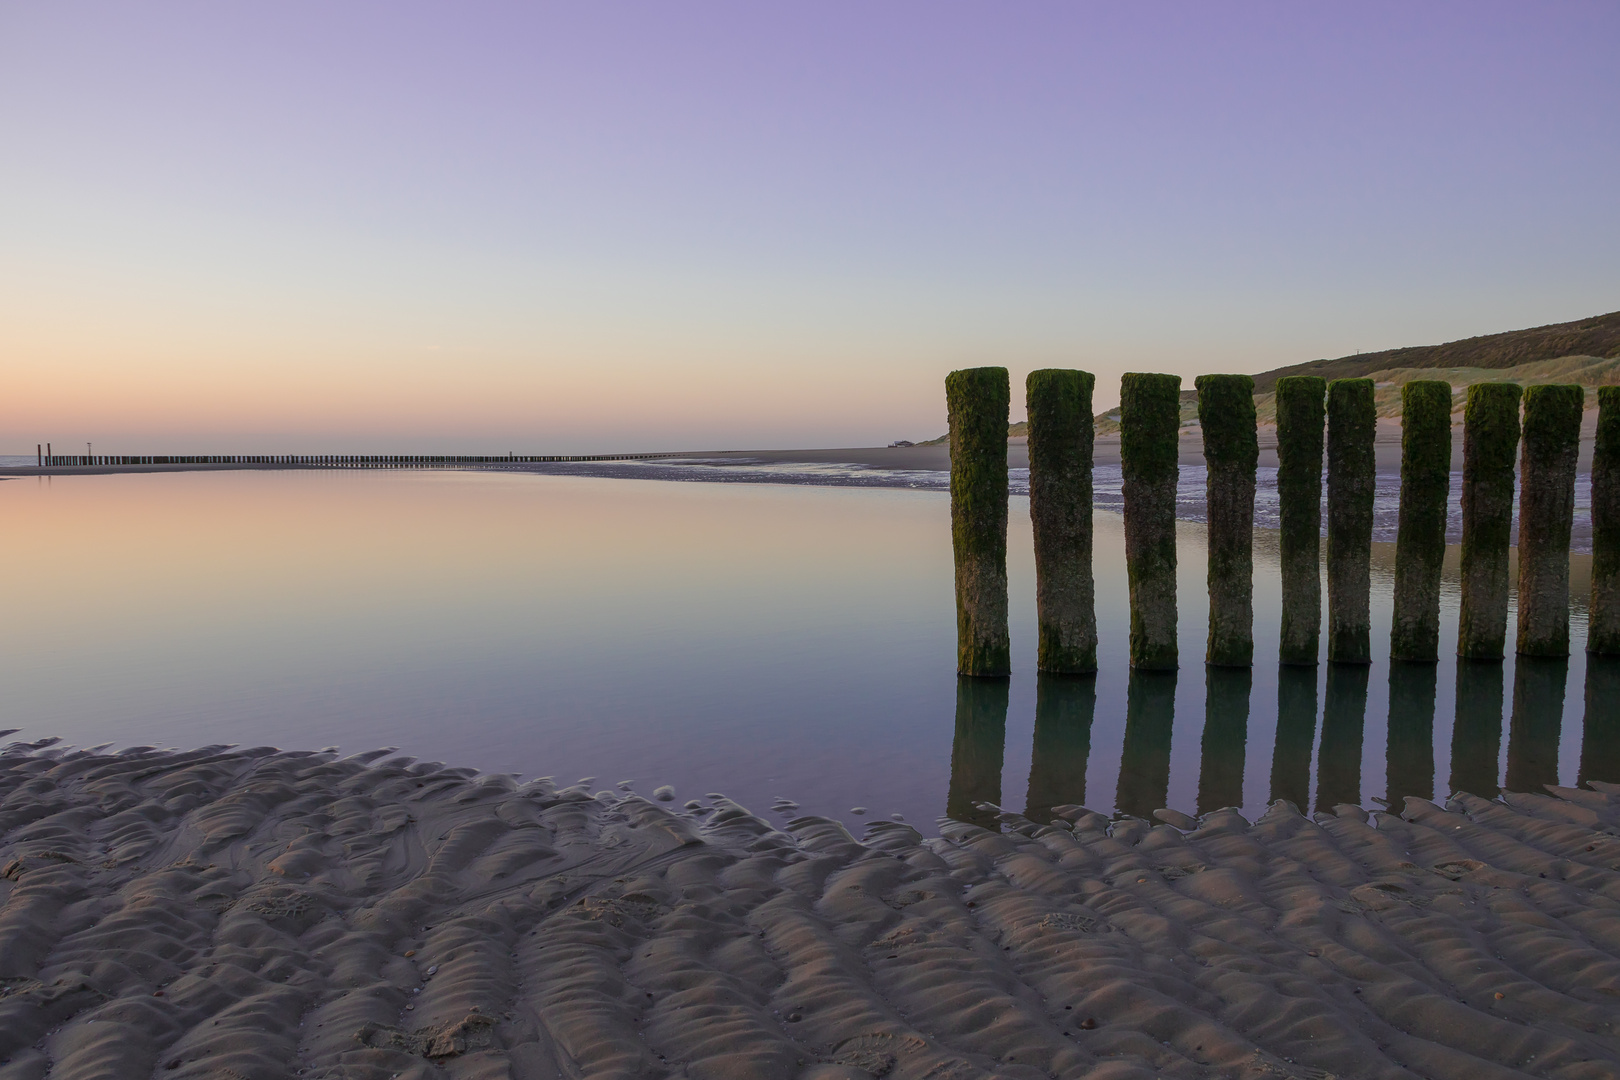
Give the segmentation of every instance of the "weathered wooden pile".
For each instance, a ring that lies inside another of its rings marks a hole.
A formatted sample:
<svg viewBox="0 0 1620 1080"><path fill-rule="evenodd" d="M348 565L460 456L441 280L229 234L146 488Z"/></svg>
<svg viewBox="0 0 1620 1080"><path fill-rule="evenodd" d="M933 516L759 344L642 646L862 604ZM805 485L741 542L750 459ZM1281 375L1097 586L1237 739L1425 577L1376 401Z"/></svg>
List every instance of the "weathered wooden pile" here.
<svg viewBox="0 0 1620 1080"><path fill-rule="evenodd" d="M1460 658L1500 662L1506 648L1516 460L1519 470L1518 614L1516 652L1533 657L1567 657L1570 645L1569 557L1584 390L1579 386L1484 383L1468 387L1463 422ZM1370 569L1376 471L1373 380L1297 376L1277 381L1282 607L1278 661L1285 665L1316 665L1321 652L1320 532L1325 442L1327 499L1327 660L1336 665L1371 664ZM1048 368L1030 373L1027 383L1028 440L1039 632L1037 667L1044 674L1074 675L1097 670L1097 639L1092 561L1093 374ZM953 371L946 380L950 425L952 515L961 675L996 678L1010 674L1006 556L1010 382L1005 367ZM1175 515L1179 469L1180 377L1129 372L1122 378L1120 414L1126 556L1130 599L1130 663L1139 672L1178 668ZM1248 668L1253 664L1253 524L1258 443L1252 378L1208 374L1195 380L1208 473L1209 623L1206 665ZM1409 664L1439 660L1440 595L1452 458L1452 389L1442 381L1415 381L1404 386L1401 483L1390 659ZM1587 652L1620 656L1620 387L1603 387L1598 393L1599 415L1592 470L1593 564Z"/></svg>

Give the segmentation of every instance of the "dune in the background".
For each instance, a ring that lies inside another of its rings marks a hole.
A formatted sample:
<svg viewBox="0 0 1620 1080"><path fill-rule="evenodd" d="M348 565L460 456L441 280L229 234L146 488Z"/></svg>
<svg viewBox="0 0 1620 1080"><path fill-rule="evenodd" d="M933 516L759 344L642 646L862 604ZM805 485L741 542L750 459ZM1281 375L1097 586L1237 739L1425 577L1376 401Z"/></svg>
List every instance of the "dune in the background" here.
<svg viewBox="0 0 1620 1080"><path fill-rule="evenodd" d="M780 827L717 795L679 805L623 791L527 782L404 759L206 747L195 751L60 751L40 742L0 754L0 1072L7 1077L486 1077L893 1078L1229 1076L1233 1078L1606 1076L1619 1056L1620 787L1407 804L1402 817L1347 808L1309 820L1281 802L1252 824L1233 811L1112 821L1078 807L1062 807L1050 826L1000 813L1003 833L951 822L931 841L899 822L876 822L859 842L838 823L779 805Z"/></svg>

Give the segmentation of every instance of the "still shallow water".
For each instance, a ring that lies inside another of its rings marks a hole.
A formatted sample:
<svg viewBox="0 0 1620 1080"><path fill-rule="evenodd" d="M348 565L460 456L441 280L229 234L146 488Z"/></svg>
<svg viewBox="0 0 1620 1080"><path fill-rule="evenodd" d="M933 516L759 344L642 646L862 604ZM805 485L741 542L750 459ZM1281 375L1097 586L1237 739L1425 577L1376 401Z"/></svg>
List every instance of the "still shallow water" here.
<svg viewBox="0 0 1620 1080"><path fill-rule="evenodd" d="M925 828L941 813L978 817L985 802L1024 812L1066 802L1141 814L1165 804L1188 812L1235 804L1256 815L1275 796L1313 807L1394 798L1592 778L1619 781L1620 671L1585 664L1581 618L1568 663L1280 671L1273 662L1279 602L1273 533L1258 534L1256 575L1257 667L1251 672L1204 671L1204 532L1198 523L1180 523L1180 676L1130 676L1121 519L1096 515L1101 673L1093 680L1036 680L1031 542L1026 498L1014 497L1009 537L1014 677L1007 685L956 680L948 498L942 491L457 472L294 471L160 474L16 480L0 483L0 556L9 570L6 609L12 627L0 664L0 726L86 745L241 743L360 751L383 746L485 770L676 789L681 800L720 790L763 812L779 797L850 822L897 813ZM1391 578L1385 564L1374 575L1374 655L1386 653ZM1445 593L1443 652L1455 649L1455 583Z"/></svg>

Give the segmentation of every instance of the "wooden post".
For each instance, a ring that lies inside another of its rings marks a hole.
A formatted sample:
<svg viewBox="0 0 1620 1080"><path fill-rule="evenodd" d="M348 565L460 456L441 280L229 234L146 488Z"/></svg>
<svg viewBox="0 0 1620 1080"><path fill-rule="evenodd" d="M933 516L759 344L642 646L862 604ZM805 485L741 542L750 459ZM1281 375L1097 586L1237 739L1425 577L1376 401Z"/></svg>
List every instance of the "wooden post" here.
<svg viewBox="0 0 1620 1080"><path fill-rule="evenodd" d="M1598 419L1591 474L1591 497L1593 528L1593 555L1587 643L1588 653L1607 656L1620 656L1620 386L1598 387Z"/></svg>
<svg viewBox="0 0 1620 1080"><path fill-rule="evenodd" d="M1096 703L1096 679L1039 674L1037 678L1035 722L1025 817L1033 821L1050 824L1053 807L1070 804L1083 804L1086 796L1086 775Z"/></svg>
<svg viewBox="0 0 1620 1080"><path fill-rule="evenodd" d="M1123 376L1121 395L1121 448L1126 556L1131 610L1130 663L1140 670L1175 670L1178 665L1177 647L1175 501L1179 470L1180 378L1173 375L1128 373Z"/></svg>
<svg viewBox="0 0 1620 1080"><path fill-rule="evenodd" d="M1328 660L1335 663L1370 664L1370 557L1376 474L1375 443L1377 420L1372 379L1340 379L1328 385Z"/></svg>
<svg viewBox="0 0 1620 1080"><path fill-rule="evenodd" d="M1253 526L1258 442L1253 378L1246 375L1201 375L1195 380L1207 473L1208 571L1209 614L1206 663L1218 666L1250 667L1253 661Z"/></svg>
<svg viewBox="0 0 1620 1080"><path fill-rule="evenodd" d="M1584 388L1578 385L1543 385L1526 387L1521 457L1517 653L1528 656L1563 657L1569 655L1569 557Z"/></svg>
<svg viewBox="0 0 1620 1080"><path fill-rule="evenodd" d="M1415 662L1438 662L1440 584L1444 557L1451 460L1451 387L1442 381L1412 381L1402 388L1402 461L1391 642L1391 660Z"/></svg>
<svg viewBox="0 0 1620 1080"><path fill-rule="evenodd" d="M1000 806L1006 718L1009 698L1009 682L1002 680L982 680L960 676L957 681L956 715L946 813L949 818L995 830L999 828L995 812L978 809L981 802Z"/></svg>
<svg viewBox="0 0 1620 1080"><path fill-rule="evenodd" d="M1093 467L1094 420L1092 410L1094 375L1076 370L1046 369L1031 372L1026 383L1027 400L1030 509L1033 528L1039 637L1037 671L1054 674L1085 674L1097 671L1097 636L1092 559Z"/></svg>
<svg viewBox="0 0 1620 1080"><path fill-rule="evenodd" d="M1466 659L1499 661L1504 657L1508 600L1508 555L1511 537L1515 461L1520 437L1519 407L1522 389L1512 383L1480 383L1469 386L1465 406L1462 493L1461 584L1458 656Z"/></svg>
<svg viewBox="0 0 1620 1080"><path fill-rule="evenodd" d="M955 566L958 636L958 672L968 676L1005 677L1010 674L1006 556L1008 497L1007 442L1010 393L1008 370L998 366L953 371L946 380L950 435L952 529Z"/></svg>
<svg viewBox="0 0 1620 1080"><path fill-rule="evenodd" d="M1243 807L1243 785L1247 732L1252 684L1252 671L1249 667L1233 668L1212 665L1206 668L1205 720L1202 734L1196 812L1201 815L1229 807Z"/></svg>

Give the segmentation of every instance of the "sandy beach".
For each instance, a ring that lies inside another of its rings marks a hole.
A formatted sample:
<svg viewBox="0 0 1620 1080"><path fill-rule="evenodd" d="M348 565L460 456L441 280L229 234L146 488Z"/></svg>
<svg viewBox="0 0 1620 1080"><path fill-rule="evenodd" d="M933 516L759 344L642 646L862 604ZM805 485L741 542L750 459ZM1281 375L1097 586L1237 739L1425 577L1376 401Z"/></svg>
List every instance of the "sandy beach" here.
<svg viewBox="0 0 1620 1080"><path fill-rule="evenodd" d="M706 459L735 459L779 463L848 463L883 469L949 471L949 447L943 443L903 447L785 450L731 451L695 454ZM1379 419L1376 443L1378 469L1399 469L1401 461L1401 425L1398 419ZM1179 463L1184 466L1204 465L1202 432L1195 426L1180 431ZM1120 464L1120 438L1117 433L1098 435L1094 443L1094 462L1099 465ZM1588 409L1583 416L1579 469L1584 473L1589 471L1597 418L1596 409ZM1261 467L1277 467L1275 425L1261 424L1258 429ZM1009 468L1028 468L1027 439L1021 436L1009 439ZM1462 462L1463 430L1460 416L1453 423L1453 468L1460 470Z"/></svg>
<svg viewBox="0 0 1620 1080"><path fill-rule="evenodd" d="M1252 824L1233 811L1115 821L1069 806L1051 826L1003 813L1003 832L947 822L933 840L898 822L875 822L860 841L835 822L773 807L776 824L716 794L681 804L622 790L493 776L376 753L354 757L257 749L75 751L34 742L0 753L0 1077L443 1077L938 1078L1151 1077L1611 1077L1620 1073L1620 788L1407 804L1402 817L1345 807L1311 821L1281 802Z"/></svg>

